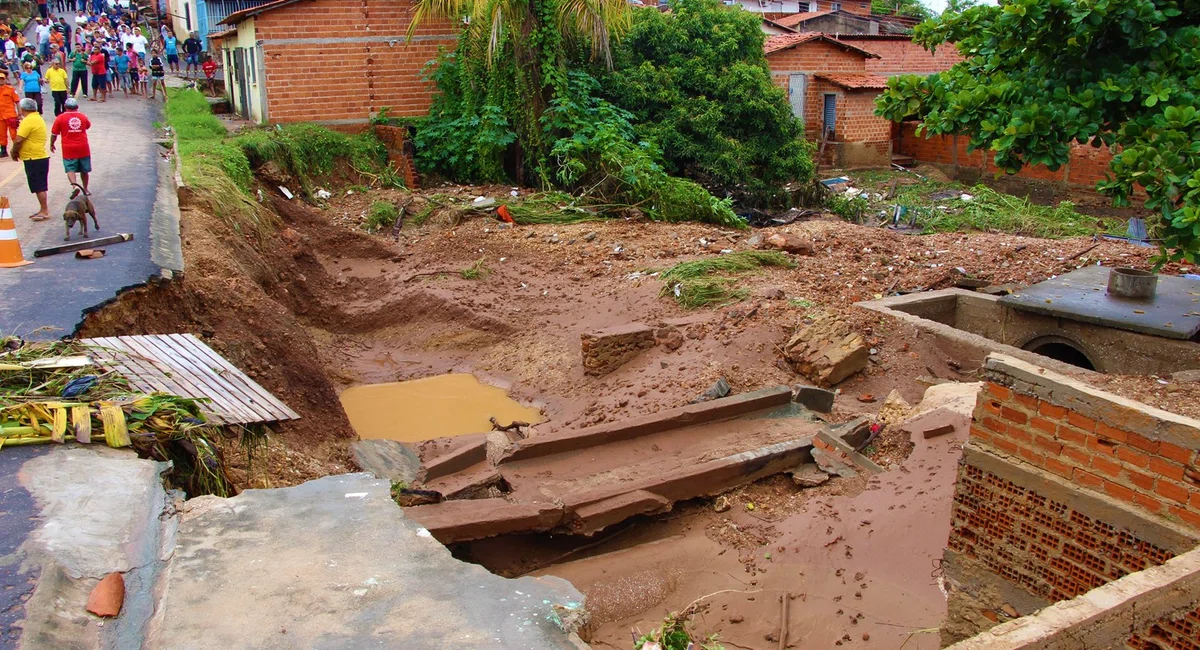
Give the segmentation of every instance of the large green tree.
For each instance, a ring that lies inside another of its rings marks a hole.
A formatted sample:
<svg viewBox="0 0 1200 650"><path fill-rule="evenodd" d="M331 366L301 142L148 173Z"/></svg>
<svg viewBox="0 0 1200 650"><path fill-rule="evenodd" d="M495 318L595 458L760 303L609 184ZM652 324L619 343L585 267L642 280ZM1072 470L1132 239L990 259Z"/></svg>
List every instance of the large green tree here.
<svg viewBox="0 0 1200 650"><path fill-rule="evenodd" d="M930 134L966 134L972 147L990 150L998 167L1016 173L1025 164L1042 164L1054 170L1068 162L1072 142L1115 147L1110 179L1097 187L1126 205L1136 185L1146 189L1146 207L1160 215L1154 231L1160 236L1165 257L1196 262L1200 254L1200 3L1193 0L1011 0L999 6L978 6L917 26L914 39L931 49L952 42L967 58L949 70L927 77L897 77L878 100L878 113L896 121L915 117L921 121L920 130Z"/></svg>
<svg viewBox="0 0 1200 650"><path fill-rule="evenodd" d="M905 16L927 19L933 16L933 12L920 0L872 0L871 6L872 13L886 15L890 15L895 14Z"/></svg>
<svg viewBox="0 0 1200 650"><path fill-rule="evenodd" d="M652 9L636 11L633 25L614 52L614 70L603 79L603 89L612 103L632 113L637 135L660 146L669 172L691 178L719 192L737 195L743 202L765 204L782 196L784 184L810 179L813 169L809 149L803 138L803 125L794 117L784 90L774 85L764 56L761 17L736 7L728 7L715 0L672 0L669 13Z"/></svg>

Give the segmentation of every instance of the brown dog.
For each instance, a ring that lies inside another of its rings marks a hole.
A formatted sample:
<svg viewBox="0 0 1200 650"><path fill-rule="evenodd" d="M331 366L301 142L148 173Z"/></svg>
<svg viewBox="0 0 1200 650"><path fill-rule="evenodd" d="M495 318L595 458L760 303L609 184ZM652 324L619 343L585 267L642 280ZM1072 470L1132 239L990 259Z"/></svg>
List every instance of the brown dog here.
<svg viewBox="0 0 1200 650"><path fill-rule="evenodd" d="M70 240L72 226L77 222L80 226L81 234L86 238L88 234L87 217L90 215L96 231L100 230L97 219L95 208L88 195L79 185L73 185L78 189L73 194L64 211L63 218L65 222L66 234L64 241Z"/></svg>

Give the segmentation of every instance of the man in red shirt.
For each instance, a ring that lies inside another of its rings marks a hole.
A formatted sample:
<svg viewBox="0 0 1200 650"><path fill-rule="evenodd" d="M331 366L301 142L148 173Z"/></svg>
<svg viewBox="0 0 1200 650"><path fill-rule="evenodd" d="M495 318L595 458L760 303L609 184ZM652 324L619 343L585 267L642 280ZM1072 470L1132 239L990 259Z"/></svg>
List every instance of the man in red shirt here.
<svg viewBox="0 0 1200 650"><path fill-rule="evenodd" d="M108 92L107 65L107 60L101 47L97 46L88 61L91 68L92 76L91 84L92 88L92 94L91 99L96 101L98 92L102 102L106 100Z"/></svg>
<svg viewBox="0 0 1200 650"><path fill-rule="evenodd" d="M87 116L78 110L78 102L73 98L68 98L64 105L65 111L56 118L51 128L50 152L55 152L58 138L62 136L62 154L64 167L71 185L79 185L76 174L78 174L83 192L88 195L88 183L91 170L90 147L86 131L92 126Z"/></svg>

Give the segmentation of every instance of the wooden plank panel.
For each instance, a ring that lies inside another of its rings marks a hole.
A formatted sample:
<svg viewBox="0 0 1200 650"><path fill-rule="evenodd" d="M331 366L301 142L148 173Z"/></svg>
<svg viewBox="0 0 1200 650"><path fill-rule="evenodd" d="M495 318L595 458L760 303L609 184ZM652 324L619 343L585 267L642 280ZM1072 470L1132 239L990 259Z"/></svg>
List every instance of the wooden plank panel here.
<svg viewBox="0 0 1200 650"><path fill-rule="evenodd" d="M256 396L257 403L270 406L279 420L298 419L299 415L271 393L230 363L227 359L219 355L193 335L189 334L174 334L168 336L199 354L205 355L215 366L224 369L222 377L230 382L241 386L244 392Z"/></svg>
<svg viewBox="0 0 1200 650"><path fill-rule="evenodd" d="M111 340L111 346L121 351L121 359L136 374L153 385L157 390L181 396L194 398L209 397L187 381L184 373L155 360L153 353L143 349L133 337L119 337ZM236 416L210 402L201 402L200 407L213 423L226 424L237 421Z"/></svg>
<svg viewBox="0 0 1200 650"><path fill-rule="evenodd" d="M164 376L169 375L182 390L176 394L188 397L206 397L212 401L208 404L201 404L203 409L210 412L226 423L232 418L256 417L252 413L242 410L237 403L231 403L219 395L210 394L188 368L167 363L161 356L160 352L148 342L149 337L133 336L129 337L121 337L121 343L142 357L146 364L154 366Z"/></svg>
<svg viewBox="0 0 1200 650"><path fill-rule="evenodd" d="M201 390L233 413L248 414L253 417L249 422L260 421L274 417L269 410L256 408L236 389L229 385L216 374L210 365L195 359L190 351L184 349L169 338L163 337L147 337L143 343L148 347L155 347L159 352L161 358L178 367L192 373L194 383L202 386Z"/></svg>
<svg viewBox="0 0 1200 650"><path fill-rule="evenodd" d="M105 347L101 352L120 373L128 379L133 387L146 392L159 392L178 393L179 388L152 368L145 365L115 338L106 338L90 339L84 342Z"/></svg>
<svg viewBox="0 0 1200 650"><path fill-rule="evenodd" d="M280 419L273 405L260 398L254 391L247 389L245 382L251 380L208 347L193 336L176 334L165 336L167 340L177 352L205 368L212 381L219 382L224 389L235 395L245 405L261 415L262 421L272 421Z"/></svg>

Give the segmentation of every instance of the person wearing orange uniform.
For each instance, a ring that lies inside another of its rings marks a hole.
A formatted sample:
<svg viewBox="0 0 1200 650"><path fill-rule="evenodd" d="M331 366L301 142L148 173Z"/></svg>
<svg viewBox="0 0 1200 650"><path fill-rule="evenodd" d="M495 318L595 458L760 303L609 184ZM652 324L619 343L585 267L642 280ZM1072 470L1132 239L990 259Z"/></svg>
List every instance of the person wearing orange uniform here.
<svg viewBox="0 0 1200 650"><path fill-rule="evenodd" d="M20 97L13 86L8 83L1 83L0 88L0 134L0 156L8 156L7 146L9 142L15 139L19 121L17 115L17 105L20 101Z"/></svg>

